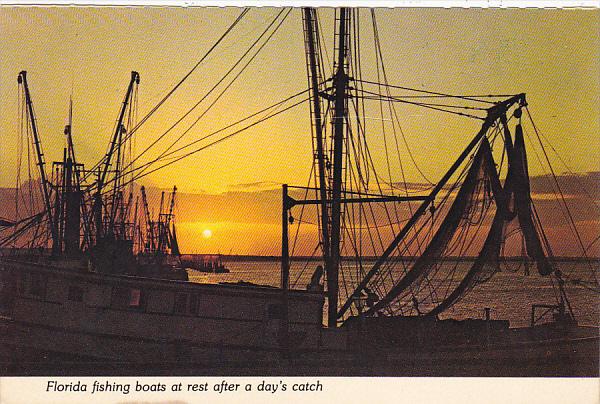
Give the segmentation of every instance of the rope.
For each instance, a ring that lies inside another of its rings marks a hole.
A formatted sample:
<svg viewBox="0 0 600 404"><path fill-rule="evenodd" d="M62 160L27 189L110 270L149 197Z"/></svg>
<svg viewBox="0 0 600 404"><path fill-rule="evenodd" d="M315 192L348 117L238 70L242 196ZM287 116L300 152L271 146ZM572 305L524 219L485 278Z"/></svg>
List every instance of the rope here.
<svg viewBox="0 0 600 404"><path fill-rule="evenodd" d="M130 164L130 165L139 160L142 156L162 139L191 113L211 94L244 59L269 30L285 10L286 9L282 9L259 36L218 82L195 104L183 115L163 133L141 152ZM278 29L281 25L291 10L291 8L275 29L255 54L216 99L207 109L174 143L175 143L191 130L191 129L210 109L220 98L224 93L242 73L248 65L260 51ZM139 123L138 126L131 131L131 134L135 132L140 125ZM172 145L166 149L169 150ZM198 66L196 65L194 69Z"/></svg>
<svg viewBox="0 0 600 404"><path fill-rule="evenodd" d="M588 259L587 252L584 245L580 235L575 224L572 214L567 204L565 199L564 194L557 179L557 177L551 164L548 155L540 137L539 132L535 124L528 108L529 107L525 107L527 114L536 134L541 148L549 168L552 174L553 179L559 193L568 217L570 225L576 237L578 243L581 248L584 258ZM595 272L594 273L594 277L596 277ZM597 278L596 280L597 284L598 282Z"/></svg>

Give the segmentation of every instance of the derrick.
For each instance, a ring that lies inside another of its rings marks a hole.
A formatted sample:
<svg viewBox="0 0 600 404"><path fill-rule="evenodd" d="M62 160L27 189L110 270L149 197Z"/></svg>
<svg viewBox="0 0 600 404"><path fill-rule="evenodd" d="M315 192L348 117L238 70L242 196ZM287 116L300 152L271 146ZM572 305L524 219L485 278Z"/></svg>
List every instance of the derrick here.
<svg viewBox="0 0 600 404"><path fill-rule="evenodd" d="M54 217L48 179L46 174L44 156L37 127L37 121L34 112L33 105L27 80L27 71L20 71L18 78L18 83L22 84L25 96L25 102L27 107L28 119L31 126L35 148L37 161L43 194L43 198L45 206L47 218L52 240L52 248L53 254L58 253L60 242L58 233Z"/></svg>

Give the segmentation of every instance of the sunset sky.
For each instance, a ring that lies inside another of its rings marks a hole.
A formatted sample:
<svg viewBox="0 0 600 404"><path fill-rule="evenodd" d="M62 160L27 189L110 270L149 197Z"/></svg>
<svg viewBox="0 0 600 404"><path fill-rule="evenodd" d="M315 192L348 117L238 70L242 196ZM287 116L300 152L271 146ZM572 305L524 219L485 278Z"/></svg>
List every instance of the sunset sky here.
<svg viewBox="0 0 600 404"><path fill-rule="evenodd" d="M600 232L598 207L572 183L587 185L587 191L599 204L598 177L600 161L600 11L594 10L377 9L376 14L390 84L458 94L506 94L527 93L529 107L541 131L574 174L561 178L582 230L584 241L589 244ZM104 155L132 69L140 73L138 117L142 117L186 74L241 12L235 8L0 8L0 187L9 188L15 185L18 138L18 72L26 69L47 162L61 159L70 95L74 104L73 136L79 160L90 167ZM139 181L151 189L155 201L159 190L177 185L180 193L177 216L182 246L188 252L250 254L279 254L280 184L306 185L312 162L309 109L306 103ZM276 34L226 94L185 138L189 142L307 88L300 9L294 9ZM253 9L169 101L136 133L135 151L143 150L204 94L238 58L280 9ZM403 129L418 166L428 178L437 181L479 128L481 123L397 107ZM363 10L361 24L365 66L373 60L371 24L368 10ZM572 241L562 239L561 223L549 221L549 233L562 253L577 254ZM321 21L331 59L333 24L331 10L322 10ZM424 180L413 165L405 166L408 181L418 183ZM545 203L543 181L534 182L535 198ZM530 175L539 176L547 174L531 157ZM557 174L569 174L554 153L551 157ZM363 66L363 79L377 81L374 71ZM375 161L385 158L377 148L373 150ZM175 130L169 139L175 139L184 130Z"/></svg>

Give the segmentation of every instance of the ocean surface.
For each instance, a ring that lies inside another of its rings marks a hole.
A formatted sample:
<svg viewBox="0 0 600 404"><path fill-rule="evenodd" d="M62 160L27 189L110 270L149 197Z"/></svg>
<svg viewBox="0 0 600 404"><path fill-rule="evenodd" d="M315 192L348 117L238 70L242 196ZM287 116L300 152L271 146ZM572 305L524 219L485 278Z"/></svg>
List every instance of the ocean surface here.
<svg viewBox="0 0 600 404"><path fill-rule="evenodd" d="M530 275L525 275L521 264L515 262L506 264L503 271L496 274L488 281L477 286L460 301L439 317L462 319L484 317L484 308L491 308L491 318L509 320L511 327L520 327L530 325L532 304L556 304L557 288L553 287L548 277L540 277L533 266L530 271ZM228 261L224 258L224 264L231 272L223 274L210 274L188 269L190 281L204 283L237 282L241 281L278 287L280 283L280 263L276 261ZM600 294L584 286L567 281L566 288L568 298L579 325L591 325L600 326ZM592 271L599 271L599 262L575 262L564 261L556 263L568 280L593 280ZM292 262L290 270L290 284L292 289L305 289L318 262ZM458 264L465 270L471 265L466 262ZM344 268L347 273L346 279L351 277L350 268Z"/></svg>

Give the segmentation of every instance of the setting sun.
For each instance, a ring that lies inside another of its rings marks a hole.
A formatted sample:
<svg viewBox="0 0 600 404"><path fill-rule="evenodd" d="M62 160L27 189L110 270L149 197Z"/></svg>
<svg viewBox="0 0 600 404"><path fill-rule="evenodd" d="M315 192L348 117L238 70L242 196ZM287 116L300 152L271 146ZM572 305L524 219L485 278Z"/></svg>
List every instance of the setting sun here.
<svg viewBox="0 0 600 404"><path fill-rule="evenodd" d="M204 229L202 233L203 237L207 239L212 237L212 231L209 229Z"/></svg>

